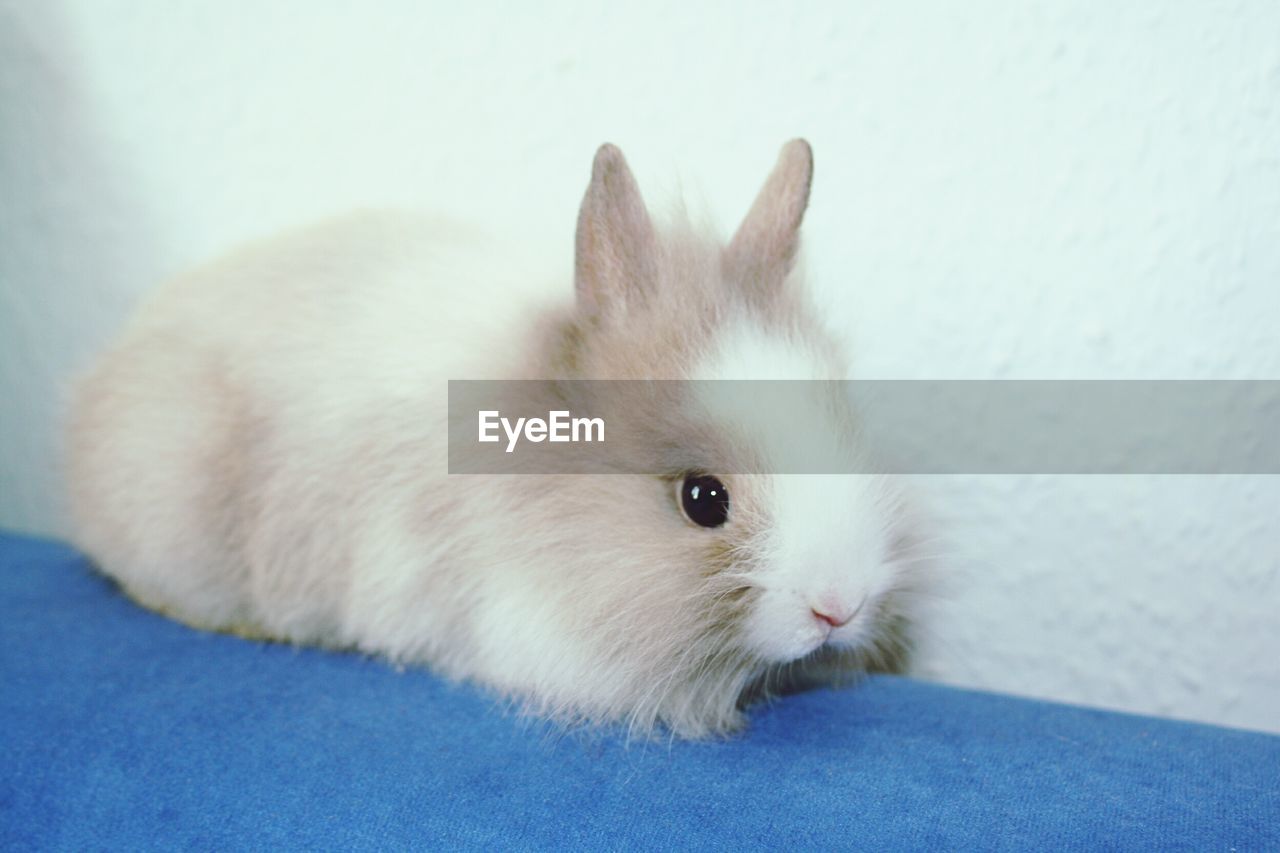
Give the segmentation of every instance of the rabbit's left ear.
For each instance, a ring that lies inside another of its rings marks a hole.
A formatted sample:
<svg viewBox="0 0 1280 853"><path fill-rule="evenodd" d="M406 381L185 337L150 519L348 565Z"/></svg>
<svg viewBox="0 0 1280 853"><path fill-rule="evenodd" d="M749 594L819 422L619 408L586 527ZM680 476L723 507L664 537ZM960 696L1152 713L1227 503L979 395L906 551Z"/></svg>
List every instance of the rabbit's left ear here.
<svg viewBox="0 0 1280 853"><path fill-rule="evenodd" d="M605 314L618 315L625 312L627 304L641 296L652 286L655 245L655 236L649 215L633 176L620 150L612 144L600 146L594 160L591 181L580 208L576 237L575 282L579 307L587 316L596 317Z"/></svg>
<svg viewBox="0 0 1280 853"><path fill-rule="evenodd" d="M785 145L774 168L725 252L724 259L726 270L736 277L763 283L780 281L790 271L799 247L799 229L808 203L813 171L813 156L809 145L804 139L795 139Z"/></svg>

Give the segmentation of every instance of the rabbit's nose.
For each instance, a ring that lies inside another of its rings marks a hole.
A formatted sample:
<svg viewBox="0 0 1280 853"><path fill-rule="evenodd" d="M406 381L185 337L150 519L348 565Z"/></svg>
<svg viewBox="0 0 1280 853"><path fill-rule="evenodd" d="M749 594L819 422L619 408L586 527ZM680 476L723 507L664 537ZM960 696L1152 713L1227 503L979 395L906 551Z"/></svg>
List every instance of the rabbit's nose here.
<svg viewBox="0 0 1280 853"><path fill-rule="evenodd" d="M865 601L865 597L855 605L850 604L834 595L827 595L822 598L821 603L811 607L811 611L816 618L830 625L833 629L842 627L854 618L861 609Z"/></svg>

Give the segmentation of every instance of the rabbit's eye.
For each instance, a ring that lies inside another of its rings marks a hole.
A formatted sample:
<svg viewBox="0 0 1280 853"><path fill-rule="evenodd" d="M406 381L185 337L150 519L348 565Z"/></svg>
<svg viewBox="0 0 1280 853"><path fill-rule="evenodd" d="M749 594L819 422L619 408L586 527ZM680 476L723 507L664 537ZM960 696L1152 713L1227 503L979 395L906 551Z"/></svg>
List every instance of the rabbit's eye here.
<svg viewBox="0 0 1280 853"><path fill-rule="evenodd" d="M719 527L727 521L730 504L728 491L722 482L713 476L698 474L692 474L685 477L679 487L679 501L684 514L688 520L697 525L709 528Z"/></svg>

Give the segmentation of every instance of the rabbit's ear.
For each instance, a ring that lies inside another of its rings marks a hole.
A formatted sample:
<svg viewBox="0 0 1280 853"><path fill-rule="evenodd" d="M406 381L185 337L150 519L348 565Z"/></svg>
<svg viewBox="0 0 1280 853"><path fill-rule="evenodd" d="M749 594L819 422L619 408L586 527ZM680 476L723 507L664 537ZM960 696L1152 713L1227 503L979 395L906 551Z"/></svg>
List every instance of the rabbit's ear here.
<svg viewBox="0 0 1280 853"><path fill-rule="evenodd" d="M799 247L799 229L808 203L813 171L813 156L809 145L803 138L789 141L782 149L778 161L725 252L724 259L726 270L737 278L763 284L780 282L790 270Z"/></svg>
<svg viewBox="0 0 1280 853"><path fill-rule="evenodd" d="M576 237L575 284L579 306L589 317L623 310L628 300L640 295L651 285L654 277L655 238L650 218L635 181L620 150L611 144L603 144L595 155L591 181L580 208Z"/></svg>

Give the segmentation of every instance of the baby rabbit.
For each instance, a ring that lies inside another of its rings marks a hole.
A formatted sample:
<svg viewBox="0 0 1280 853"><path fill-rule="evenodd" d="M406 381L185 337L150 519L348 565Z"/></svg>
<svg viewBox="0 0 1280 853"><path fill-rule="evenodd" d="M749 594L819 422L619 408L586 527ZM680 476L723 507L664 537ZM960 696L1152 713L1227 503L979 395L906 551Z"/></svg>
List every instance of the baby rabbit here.
<svg viewBox="0 0 1280 853"><path fill-rule="evenodd" d="M685 225L656 231L620 150L601 146L578 218L573 293L555 291L503 246L454 225L390 215L365 215L251 247L161 288L77 389L68 438L70 487L79 543L137 602L199 628L372 653L487 685L533 712L567 722L620 723L643 735L661 727L689 738L739 729L747 700L796 680L828 679L873 666L895 668L907 653L905 600L913 584L900 491L883 475L816 476L761 473L795 441L818 442L849 459L862 453L846 400L824 399L802 414L804 437L747 429L731 414L692 400L645 413L648 433L671 467L649 475L448 475L447 379L842 379L846 373L838 345L824 330L794 267L813 172L810 146L799 139L789 144L727 247Z"/></svg>

